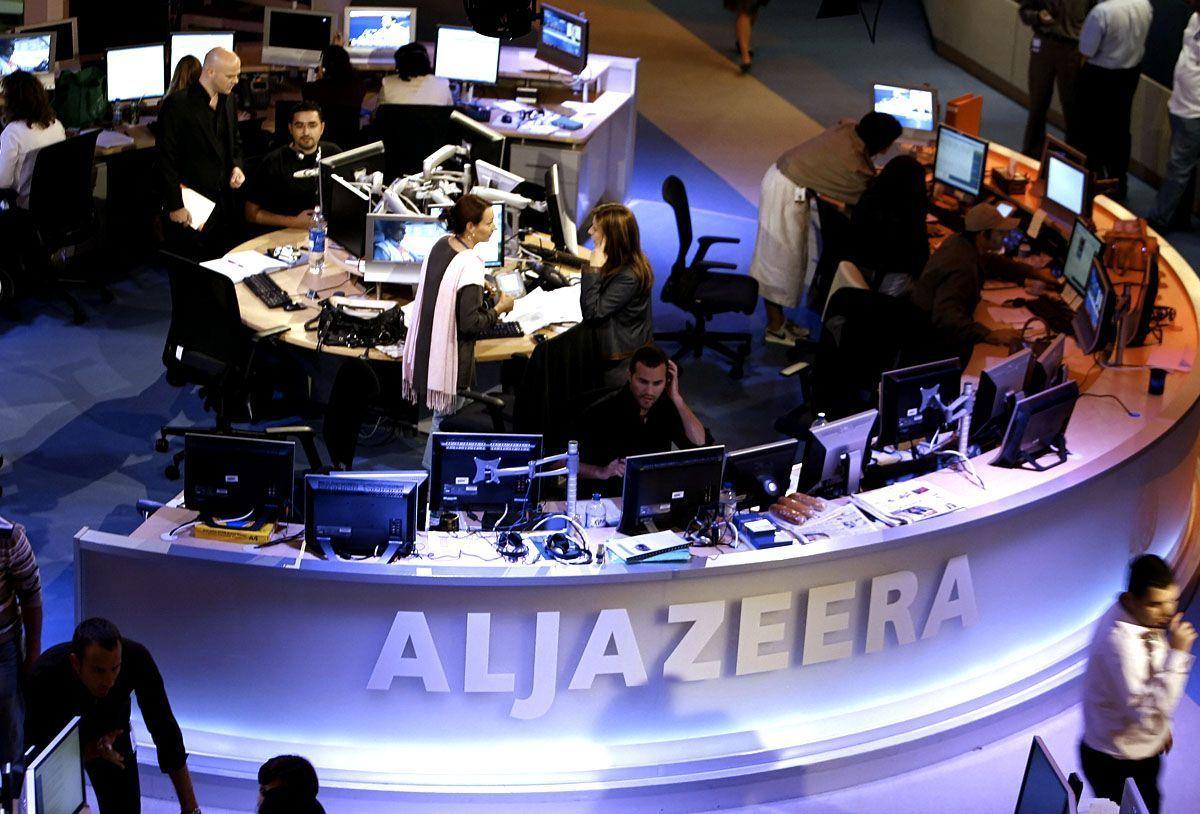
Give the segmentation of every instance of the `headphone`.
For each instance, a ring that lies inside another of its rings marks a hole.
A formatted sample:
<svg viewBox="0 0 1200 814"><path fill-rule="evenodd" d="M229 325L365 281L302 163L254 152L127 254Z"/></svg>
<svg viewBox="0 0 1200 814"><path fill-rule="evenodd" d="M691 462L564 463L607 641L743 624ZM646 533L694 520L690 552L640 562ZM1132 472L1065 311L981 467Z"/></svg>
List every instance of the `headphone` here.
<svg viewBox="0 0 1200 814"><path fill-rule="evenodd" d="M573 538L561 532L556 532L547 537L544 544L544 552L553 559L579 565L590 564L593 560L593 556L590 550L580 544Z"/></svg>
<svg viewBox="0 0 1200 814"><path fill-rule="evenodd" d="M522 559L528 554L529 550L520 533L513 531L499 534L496 542L499 555L508 562L514 563Z"/></svg>

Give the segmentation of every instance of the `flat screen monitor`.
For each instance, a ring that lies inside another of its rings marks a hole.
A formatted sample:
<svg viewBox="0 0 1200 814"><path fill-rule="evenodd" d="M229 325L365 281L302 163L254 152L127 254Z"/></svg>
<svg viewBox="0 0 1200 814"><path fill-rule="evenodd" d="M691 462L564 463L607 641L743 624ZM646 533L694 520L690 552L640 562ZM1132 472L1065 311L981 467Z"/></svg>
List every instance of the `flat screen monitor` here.
<svg viewBox="0 0 1200 814"><path fill-rule="evenodd" d="M349 6L345 8L343 30L344 46L351 56L367 56L376 51L382 51L390 58L397 48L415 42L417 9L410 7L367 7Z"/></svg>
<svg viewBox="0 0 1200 814"><path fill-rule="evenodd" d="M179 61L185 56L194 56L203 64L205 58L209 51L215 48L223 48L230 51L234 50L234 33L230 31L220 32L213 32L206 31L200 32L172 33L170 43L170 68L167 76L173 76Z"/></svg>
<svg viewBox="0 0 1200 814"><path fill-rule="evenodd" d="M878 416L878 410L871 409L860 413L811 428L801 467L798 491L815 496L832 498L855 493L859 490L863 463L870 446L870 438Z"/></svg>
<svg viewBox="0 0 1200 814"><path fill-rule="evenodd" d="M328 223L328 234L330 238L356 258L364 258L365 252L366 219L371 210L371 202L368 194L347 182L339 175L331 175L329 187L324 191L325 199L325 210Z"/></svg>
<svg viewBox="0 0 1200 814"><path fill-rule="evenodd" d="M436 242L450 233L445 221L433 216L423 215L373 213L366 217L366 233L369 244L365 249L364 259L374 263L380 263L420 270Z"/></svg>
<svg viewBox="0 0 1200 814"><path fill-rule="evenodd" d="M451 131L469 151L469 161L482 160L496 166L504 166L506 140L504 136L491 128L464 115L455 110L450 117Z"/></svg>
<svg viewBox="0 0 1200 814"><path fill-rule="evenodd" d="M1077 165L1052 154L1048 159L1045 198L1077 216L1087 216L1087 203L1088 171L1081 165Z"/></svg>
<svg viewBox="0 0 1200 814"><path fill-rule="evenodd" d="M556 162L546 171L545 180L547 207L547 218L549 223L551 237L555 247L561 251L574 255L578 253L578 237L576 227L567 212L558 164Z"/></svg>
<svg viewBox="0 0 1200 814"><path fill-rule="evenodd" d="M1067 456L1066 432L1079 392L1078 384L1071 379L1056 386L1020 400L1016 403L1003 440L999 454L991 465L1013 468L1023 467L1038 471L1043 471L1065 461ZM1046 465L1039 460L1050 454L1057 456L1057 461Z"/></svg>
<svg viewBox="0 0 1200 814"><path fill-rule="evenodd" d="M107 99L111 102L129 101L162 97L166 90L165 65L165 45L155 44L108 50L106 58Z"/></svg>
<svg viewBox="0 0 1200 814"><path fill-rule="evenodd" d="M19 27L17 31L23 33L46 32L55 34L54 49L54 58L56 62L66 62L75 60L78 55L78 27L77 18L69 17L64 19L48 21Z"/></svg>
<svg viewBox="0 0 1200 814"><path fill-rule="evenodd" d="M961 369L957 358L939 361L884 373L881 378L879 398L879 413L880 427L877 443L882 446L928 437L943 425L945 415L938 403L948 405L958 398L960 391Z"/></svg>
<svg viewBox="0 0 1200 814"><path fill-rule="evenodd" d="M477 243L473 250L484 262L485 267L492 268L498 268L504 265L504 247L507 239L506 230L506 206L501 203L493 203L489 205L492 210L495 226L492 236L486 243ZM428 207L429 215L442 219L446 217L446 212L450 207L442 205Z"/></svg>
<svg viewBox="0 0 1200 814"><path fill-rule="evenodd" d="M1059 333L1045 348L1037 358L1035 364L1031 366L1025 389L1025 396L1036 394L1047 388L1061 383L1065 380L1066 372L1063 364L1065 352L1066 336Z"/></svg>
<svg viewBox="0 0 1200 814"><path fill-rule="evenodd" d="M631 456L626 459L626 471L623 483L623 506L619 529L624 534L641 534L651 525L661 530L668 528L685 529L703 511L714 507L718 504L725 458L725 446L711 446L699 448Z"/></svg>
<svg viewBox="0 0 1200 814"><path fill-rule="evenodd" d="M988 149L988 142L967 135L941 124L938 129L934 173L934 180L974 197L979 197L983 185Z"/></svg>
<svg viewBox="0 0 1200 814"><path fill-rule="evenodd" d="M976 438L988 438L993 444L999 437L998 423L1005 422L1005 417L1017 399L1023 396L1023 392L1033 360L1032 351L1028 349L1022 350L985 368L981 373L971 421L972 435Z"/></svg>
<svg viewBox="0 0 1200 814"><path fill-rule="evenodd" d="M1109 326L1112 321L1115 304L1115 298L1112 285L1107 274L1097 261L1093 260L1081 307L1076 312L1073 322L1075 340L1081 351L1087 354L1095 353L1106 345L1111 333Z"/></svg>
<svg viewBox="0 0 1200 814"><path fill-rule="evenodd" d="M18 70L22 70L45 77L52 74L54 63L57 57L55 48L57 37L56 32L34 32L18 34L0 35L0 76L6 76Z"/></svg>
<svg viewBox="0 0 1200 814"><path fill-rule="evenodd" d="M536 50L537 59L573 74L581 74L586 68L588 61L589 24L587 18L580 14L573 14L547 4L541 4L541 29Z"/></svg>
<svg viewBox="0 0 1200 814"><path fill-rule="evenodd" d="M190 433L185 436L184 496L186 508L199 512L202 517L223 521L253 518L256 514L287 517L292 507L295 446L293 441L241 436Z"/></svg>
<svg viewBox="0 0 1200 814"><path fill-rule="evenodd" d="M1075 220L1063 268L1063 276L1067 283L1081 296L1085 290L1093 259L1097 257L1103 247L1103 242L1080 220Z"/></svg>
<svg viewBox="0 0 1200 814"><path fill-rule="evenodd" d="M499 190L505 192L512 192L524 181L522 177L506 170L485 160L475 160L475 180L477 185Z"/></svg>
<svg viewBox="0 0 1200 814"><path fill-rule="evenodd" d="M513 521L528 507L534 506L538 501L538 481L522 474L500 477L496 470L527 467L529 463L542 457L542 435L526 434L432 433L429 504L431 512L460 511L498 515L506 512ZM494 525L490 522L485 518L484 525Z"/></svg>
<svg viewBox="0 0 1200 814"><path fill-rule="evenodd" d="M389 560L403 544L415 542L419 519L420 488L428 476L422 471L402 472L337 472L326 475L305 475L305 535L309 547L323 552L327 558L352 558L383 557Z"/></svg>
<svg viewBox="0 0 1200 814"><path fill-rule="evenodd" d="M1049 753L1040 737L1034 736L1016 804L1014 814L1075 814L1075 797L1068 784L1067 778Z"/></svg>
<svg viewBox="0 0 1200 814"><path fill-rule="evenodd" d="M1119 811L1119 814L1149 814L1149 810L1137 785L1133 778L1126 778Z"/></svg>
<svg viewBox="0 0 1200 814"><path fill-rule="evenodd" d="M74 717L40 752L28 765L24 781L27 814L76 814L85 808L86 799L81 738L79 729L80 717Z"/></svg>
<svg viewBox="0 0 1200 814"><path fill-rule="evenodd" d="M435 61L435 75L453 81L480 84L495 85L498 75L500 47L500 39L479 34L470 28L453 26L439 26L437 34Z"/></svg>
<svg viewBox="0 0 1200 814"><path fill-rule="evenodd" d="M282 9L267 7L264 11L262 63L297 67L314 68L319 65L321 50L332 42L334 33L334 18L330 12Z"/></svg>
<svg viewBox="0 0 1200 814"><path fill-rule="evenodd" d="M346 150L320 160L320 184L325 195L332 187L331 175L338 175L349 182L376 172L384 173L385 168L385 151L384 142L376 141L350 150Z"/></svg>
<svg viewBox="0 0 1200 814"><path fill-rule="evenodd" d="M931 133L937 129L937 91L927 86L918 87L884 84L873 85L873 111L891 115L897 119L905 130L911 133Z"/></svg>
<svg viewBox="0 0 1200 814"><path fill-rule="evenodd" d="M785 494L790 478L791 470L796 460L799 443L795 438L729 452L726 458L723 482L731 484L739 498L739 505L746 507L759 507L765 509Z"/></svg>
<svg viewBox="0 0 1200 814"><path fill-rule="evenodd" d="M1044 181L1048 168L1048 157L1057 156L1081 166L1087 166L1087 160L1085 154L1069 145L1065 142L1047 134L1044 140L1039 165L1039 180Z"/></svg>

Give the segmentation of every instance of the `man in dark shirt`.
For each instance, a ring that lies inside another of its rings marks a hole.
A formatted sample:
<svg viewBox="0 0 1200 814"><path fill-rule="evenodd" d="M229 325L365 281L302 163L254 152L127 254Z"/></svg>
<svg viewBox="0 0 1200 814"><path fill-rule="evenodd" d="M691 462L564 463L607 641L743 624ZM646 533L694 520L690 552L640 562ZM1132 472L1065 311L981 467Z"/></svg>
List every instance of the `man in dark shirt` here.
<svg viewBox="0 0 1200 814"><path fill-rule="evenodd" d="M167 237L177 249L192 256L218 256L226 251L237 234L238 218L234 217L233 191L241 187L245 179L242 168L243 158L236 111L230 94L240 75L240 61L236 54L223 48L215 48L207 54L199 81L185 90L168 95L159 114L158 170L163 209L168 214ZM217 205L200 233L191 228L192 216L183 203L181 187L185 185Z"/></svg>
<svg viewBox="0 0 1200 814"><path fill-rule="evenodd" d="M597 492L607 496L620 495L627 456L669 451L674 445L680 448L692 448L712 442L708 432L686 403L680 389L678 367L656 346L646 346L635 351L629 362L629 380L623 387L585 410L579 419L580 492L587 495Z"/></svg>
<svg viewBox="0 0 1200 814"><path fill-rule="evenodd" d="M994 205L983 203L973 207L965 214L965 231L947 238L929 260L913 288L909 299L931 319L934 339L947 354L967 356L978 341L1004 346L1020 341L1020 332L1012 328L991 329L975 320L974 313L980 302L984 278L991 277L1023 283L1029 276L1057 286L1051 273L995 253L1002 248L1004 236L1019 225L1018 219L1004 217Z"/></svg>
<svg viewBox="0 0 1200 814"><path fill-rule="evenodd" d="M79 716L84 765L98 800L100 814L136 814L141 810L137 763L130 734L131 696L135 691L142 716L155 744L160 769L171 777L183 814L199 812L188 768L182 733L172 713L161 675L145 646L122 637L113 622L94 617L79 624L71 642L53 646L38 659L30 672L27 691L26 744L44 747L74 716Z"/></svg>
<svg viewBox="0 0 1200 814"><path fill-rule="evenodd" d="M1056 83L1063 110L1067 142L1077 145L1081 136L1078 103L1078 81L1082 62L1078 53L1080 32L1084 21L1095 0L1020 0L1019 15L1022 21L1033 29L1028 70L1029 108L1022 153L1033 157L1039 156L1045 134L1046 118Z"/></svg>
<svg viewBox="0 0 1200 814"><path fill-rule="evenodd" d="M319 202L317 177L295 178L297 171L316 169L319 159L337 154L341 149L333 143L321 140L326 128L320 105L314 102L302 102L294 110L288 127L292 142L267 153L258 169L249 180L245 206L245 218L249 223L261 226L305 229L309 227L314 208Z"/></svg>

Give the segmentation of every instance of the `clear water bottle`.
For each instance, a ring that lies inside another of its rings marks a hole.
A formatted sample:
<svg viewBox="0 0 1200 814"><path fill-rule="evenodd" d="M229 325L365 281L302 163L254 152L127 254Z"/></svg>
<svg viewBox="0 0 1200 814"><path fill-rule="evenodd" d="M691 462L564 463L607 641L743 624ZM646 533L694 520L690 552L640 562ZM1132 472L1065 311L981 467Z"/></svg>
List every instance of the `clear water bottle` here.
<svg viewBox="0 0 1200 814"><path fill-rule="evenodd" d="M810 428L814 428L822 426L828 423L825 412L818 412L813 422L811 423Z"/></svg>
<svg viewBox="0 0 1200 814"><path fill-rule="evenodd" d="M585 512L586 524L587 528L601 528L606 526L606 517L605 508L599 493L594 493L591 500L586 506Z"/></svg>
<svg viewBox="0 0 1200 814"><path fill-rule="evenodd" d="M314 299L318 297L321 286L320 282L324 266L327 229L327 224L320 206L314 208L309 228L309 248L307 270L304 276L302 286L307 297Z"/></svg>
<svg viewBox="0 0 1200 814"><path fill-rule="evenodd" d="M734 516L736 512L737 498L736 493L731 483L727 482L722 485L719 498L719 506L722 518L725 522L732 522Z"/></svg>

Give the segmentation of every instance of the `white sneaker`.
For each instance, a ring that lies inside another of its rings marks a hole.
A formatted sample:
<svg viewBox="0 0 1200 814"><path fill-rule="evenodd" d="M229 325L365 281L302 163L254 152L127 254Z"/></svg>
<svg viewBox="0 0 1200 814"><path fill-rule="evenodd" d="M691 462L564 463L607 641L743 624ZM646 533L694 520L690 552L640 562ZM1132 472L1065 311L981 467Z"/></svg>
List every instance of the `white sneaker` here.
<svg viewBox="0 0 1200 814"><path fill-rule="evenodd" d="M796 340L803 340L807 339L811 332L806 328L797 325L793 322L789 321L785 323L784 330Z"/></svg>
<svg viewBox="0 0 1200 814"><path fill-rule="evenodd" d="M785 327L779 331L765 330L764 335L766 343L775 344L787 347L796 347L796 337Z"/></svg>

